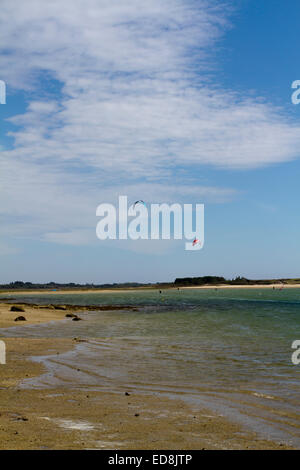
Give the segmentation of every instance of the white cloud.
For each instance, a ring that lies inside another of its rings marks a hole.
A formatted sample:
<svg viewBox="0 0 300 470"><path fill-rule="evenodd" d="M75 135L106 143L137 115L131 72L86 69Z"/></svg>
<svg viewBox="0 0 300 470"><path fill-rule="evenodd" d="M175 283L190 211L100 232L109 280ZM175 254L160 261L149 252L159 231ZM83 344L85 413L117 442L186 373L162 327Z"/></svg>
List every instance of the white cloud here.
<svg viewBox="0 0 300 470"><path fill-rule="evenodd" d="M100 171L84 177L56 169L45 172L43 166L36 165L18 161L8 162L0 156L0 175L5 175L5 178L1 178L0 233L3 237L8 236L16 238L31 238L63 244L78 245L85 245L98 242L95 231L98 220L96 216L96 208L99 204L107 202L112 203L118 208L118 195L128 195L128 207L143 195L147 203L180 202L200 203L205 202L223 202L231 200L237 194L234 190L194 184L187 185L181 184L177 185L168 183L163 184L142 182L134 184L121 184L117 182L106 185L102 178Z"/></svg>
<svg viewBox="0 0 300 470"><path fill-rule="evenodd" d="M64 240L64 233L77 233L72 243L81 243L85 236L85 228L94 226L94 208L102 201L120 194L132 194L135 199L146 193L148 198L196 198L194 202L226 200L235 194L230 188L217 188L202 182L189 184L189 178L174 183L179 167L184 168L187 174L196 172L203 164L221 168L255 168L297 158L300 141L300 128L286 119L279 110L266 103L238 95L229 90L222 90L208 81L206 73L213 66L210 54L228 25L228 21L218 3L204 0L150 0L143 2L136 0L71 0L44 2L37 0L1 0L0 43L5 49L0 57L1 78L6 81L9 89L20 89L28 93L29 105L25 113L9 120L18 127L10 134L15 140L15 149L1 152L1 214L15 214L20 222L12 221L3 230L55 240ZM55 87L62 88L56 94Z"/></svg>

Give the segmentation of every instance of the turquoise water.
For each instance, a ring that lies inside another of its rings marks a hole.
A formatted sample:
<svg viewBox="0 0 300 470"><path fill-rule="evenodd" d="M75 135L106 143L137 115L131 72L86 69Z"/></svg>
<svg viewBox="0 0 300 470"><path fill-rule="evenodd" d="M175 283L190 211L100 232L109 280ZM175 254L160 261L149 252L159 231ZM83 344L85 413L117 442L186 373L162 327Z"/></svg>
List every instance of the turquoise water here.
<svg viewBox="0 0 300 470"><path fill-rule="evenodd" d="M293 365L291 360L293 340L300 339L300 289L286 289L281 290L263 289L196 289L156 291L144 290L94 294L59 294L55 292L33 295L17 295L18 301L46 304L107 305L135 305L139 311L100 311L81 313L82 322L72 322L68 320L41 325L29 325L0 330L1 336L54 337L79 337L88 340L77 345L75 350L57 357L38 358L46 364L48 372L38 379L23 381L25 387L69 386L81 388L132 390L180 396L195 406L211 407L218 413L240 422L266 437L290 443L300 448L299 381L300 366Z"/></svg>

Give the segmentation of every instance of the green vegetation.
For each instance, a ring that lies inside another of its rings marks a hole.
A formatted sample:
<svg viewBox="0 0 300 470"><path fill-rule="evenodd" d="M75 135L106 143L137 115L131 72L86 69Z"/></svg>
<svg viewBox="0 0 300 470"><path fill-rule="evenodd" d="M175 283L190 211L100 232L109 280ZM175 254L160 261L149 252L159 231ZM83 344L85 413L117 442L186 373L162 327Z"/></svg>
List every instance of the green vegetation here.
<svg viewBox="0 0 300 470"><path fill-rule="evenodd" d="M210 276L205 276L201 277L196 277L190 278L192 277L182 278L176 278L175 283L173 283L177 286L188 286L195 285L193 286L204 285L214 285L225 284L228 282L224 277Z"/></svg>
<svg viewBox="0 0 300 470"><path fill-rule="evenodd" d="M239 276L231 280L227 280L223 277L209 276L204 276L202 277L197 277L189 278L191 277L183 278L177 278L174 284L177 286L185 286L218 285L260 285L283 284L300 284L300 278L290 279L277 279L251 280L244 277Z"/></svg>

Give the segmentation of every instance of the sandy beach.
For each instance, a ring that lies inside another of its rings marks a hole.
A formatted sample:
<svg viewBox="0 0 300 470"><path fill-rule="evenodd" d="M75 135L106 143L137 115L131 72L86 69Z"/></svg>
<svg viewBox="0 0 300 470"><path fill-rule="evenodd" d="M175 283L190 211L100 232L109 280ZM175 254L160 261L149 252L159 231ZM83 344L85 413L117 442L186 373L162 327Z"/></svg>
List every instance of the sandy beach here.
<svg viewBox="0 0 300 470"><path fill-rule="evenodd" d="M178 398L172 399L162 396L156 392L144 394L130 391L129 395L113 389L109 392L76 390L72 386L42 389L23 389L20 385L24 379L41 375L45 371L43 366L31 360L31 356L48 355L59 355L73 348L79 339L51 339L5 338L7 350L7 365L0 365L0 397L1 401L0 424L0 440L2 449L289 449L287 445L264 440L260 437L225 419L220 415L204 409L194 409ZM24 314L30 324L52 321L56 321L59 329L59 320L65 318L66 312L49 308L26 308ZM0 328L15 325L14 318L17 314L10 311L11 304L1 303L0 308Z"/></svg>
<svg viewBox="0 0 300 470"><path fill-rule="evenodd" d="M300 72L297 66L300 2L230 0L147 0L75 0L1 0L0 141L0 450L110 450L107 465L129 465L147 470L147 464L182 467L195 462L181 457L190 450L300 450L300 222L298 214L300 159ZM161 459L125 457L143 450L153 450ZM171 459L161 455L171 449Z"/></svg>
<svg viewBox="0 0 300 470"><path fill-rule="evenodd" d="M39 324L66 319L69 316L78 317L75 312L79 311L98 310L103 310L103 307L99 306L85 306L85 307L70 305L54 305L52 304L39 306L31 303L17 302L12 303L0 302L0 328L5 328L13 326L17 326L21 323L26 325ZM117 307L119 306L104 306L104 310L116 310L120 308L124 309L135 310L134 307L127 306ZM24 316L26 320L21 322L16 320L20 316ZM20 311L11 311L12 306L21 309Z"/></svg>
<svg viewBox="0 0 300 470"><path fill-rule="evenodd" d="M0 290L0 294L14 297L26 295L30 294L34 295L38 294L57 295L68 294L72 295L79 294L99 294L104 293L102 294L124 293L132 291L153 291L182 290L193 289L198 290L198 289L202 290L242 289L281 289L283 285L276 283L278 284L269 284L237 285L229 285L225 284L221 285L186 286L180 287L166 287L168 288L156 287L123 288L105 289L96 288L94 289L63 289L51 290L43 289L21 290ZM283 289L295 288L300 289L300 284L294 284L284 284Z"/></svg>
<svg viewBox="0 0 300 470"><path fill-rule="evenodd" d="M244 431L238 426L207 410L195 411L180 400L172 400L155 395L125 394L117 393L113 390L109 393L74 391L71 385L68 389L30 390L19 389L18 385L23 378L33 377L43 372L41 366L30 361L31 355L46 354L59 354L72 346L72 341L60 340L22 340L6 339L8 360L7 365L0 367L0 391L1 403L0 426L0 440L2 449L283 449L288 447L280 444L262 440L255 434Z"/></svg>
<svg viewBox="0 0 300 470"><path fill-rule="evenodd" d="M55 321L64 319L67 312L62 310L57 310L53 308L41 307L40 308L27 306L18 303L10 304L2 302L0 305L0 328L7 328L7 327L20 325L21 322L16 322L15 319L20 316L25 316L26 320L23 324L39 324L51 321ZM20 312L11 311L12 305L21 307L26 311Z"/></svg>

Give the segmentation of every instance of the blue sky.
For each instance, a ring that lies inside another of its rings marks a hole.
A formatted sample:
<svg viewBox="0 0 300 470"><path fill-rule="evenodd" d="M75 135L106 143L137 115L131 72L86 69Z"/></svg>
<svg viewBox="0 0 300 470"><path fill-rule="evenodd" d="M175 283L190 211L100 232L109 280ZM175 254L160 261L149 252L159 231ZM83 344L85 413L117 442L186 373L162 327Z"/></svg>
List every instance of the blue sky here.
<svg viewBox="0 0 300 470"><path fill-rule="evenodd" d="M137 0L111 2L103 0L54 1L46 5L34 0L26 2L3 0L0 29L0 78L7 84L7 105L0 105L0 138L0 282L19 280L38 282L109 282L173 280L177 277L212 274L230 277L242 275L252 278L283 277L300 277L298 196L300 161L300 107L291 104L291 83L300 78L297 44L300 7L293 0L260 2L252 0L218 2L199 0L149 0L143 8ZM126 194L131 201L142 199L151 202L205 203L205 247L197 252L184 251L184 242L164 241L123 242L101 241L96 238L96 207L103 202L115 203L119 194Z"/></svg>

